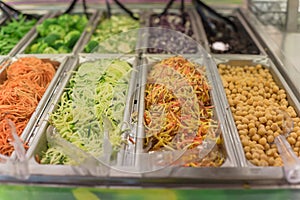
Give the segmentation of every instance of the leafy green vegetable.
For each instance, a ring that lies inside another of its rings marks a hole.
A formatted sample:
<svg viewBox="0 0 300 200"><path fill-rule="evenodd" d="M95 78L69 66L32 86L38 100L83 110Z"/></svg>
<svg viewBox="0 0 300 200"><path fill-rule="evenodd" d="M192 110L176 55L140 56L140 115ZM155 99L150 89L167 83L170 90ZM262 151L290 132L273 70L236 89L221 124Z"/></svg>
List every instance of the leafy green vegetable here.
<svg viewBox="0 0 300 200"><path fill-rule="evenodd" d="M43 53L50 54L54 54L58 53L58 51L51 47L48 47L44 49L43 52Z"/></svg>
<svg viewBox="0 0 300 200"><path fill-rule="evenodd" d="M27 20L26 17L21 15L19 20L12 19L12 21L9 21L2 26L0 28L0 53L1 55L5 55L9 53L14 47L30 29L34 26L37 21L36 19L31 20Z"/></svg>
<svg viewBox="0 0 300 200"><path fill-rule="evenodd" d="M80 37L81 33L79 31L75 30L70 32L64 37L64 40L67 47L71 47L70 48L74 46L77 41Z"/></svg>
<svg viewBox="0 0 300 200"><path fill-rule="evenodd" d="M94 40L90 40L92 41L89 41L87 45L85 47L85 52L91 52L97 48L98 46L98 42Z"/></svg>
<svg viewBox="0 0 300 200"><path fill-rule="evenodd" d="M53 44L53 47L56 49L61 48L59 47L64 46L64 40L55 40Z"/></svg>
<svg viewBox="0 0 300 200"><path fill-rule="evenodd" d="M40 42L33 44L30 48L30 52L33 53L37 53L42 52L48 47L47 43L41 42Z"/></svg>
<svg viewBox="0 0 300 200"><path fill-rule="evenodd" d="M49 46L55 45L54 44L58 39L60 39L60 35L59 35L55 33L50 33L50 34L46 36L43 40L46 44L47 42L48 47Z"/></svg>
<svg viewBox="0 0 300 200"><path fill-rule="evenodd" d="M24 51L27 53L70 53L78 40L86 25L88 21L85 15L75 15L65 14L55 18L51 18L44 20L41 24L37 26L38 38Z"/></svg>

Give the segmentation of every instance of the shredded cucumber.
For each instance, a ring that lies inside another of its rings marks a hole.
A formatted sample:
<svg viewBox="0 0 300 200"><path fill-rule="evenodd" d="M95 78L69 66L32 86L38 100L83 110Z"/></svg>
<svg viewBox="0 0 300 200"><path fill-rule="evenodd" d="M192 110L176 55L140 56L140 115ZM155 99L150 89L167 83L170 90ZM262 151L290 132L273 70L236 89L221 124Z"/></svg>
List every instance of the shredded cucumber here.
<svg viewBox="0 0 300 200"><path fill-rule="evenodd" d="M117 151L120 146L121 140L121 125L123 118L123 114L125 106L129 80L132 67L126 61L107 59L103 59L93 62L87 62L80 65L78 70L70 80L69 89L65 91L61 97L61 100L55 112L51 114L50 123L56 127L61 136L78 147L96 157L102 156L103 152L103 114L107 117L112 125L112 129L109 133L109 138L114 150ZM53 147L49 147L47 151L42 155L41 163L46 164L68 164L73 163L59 148Z"/></svg>

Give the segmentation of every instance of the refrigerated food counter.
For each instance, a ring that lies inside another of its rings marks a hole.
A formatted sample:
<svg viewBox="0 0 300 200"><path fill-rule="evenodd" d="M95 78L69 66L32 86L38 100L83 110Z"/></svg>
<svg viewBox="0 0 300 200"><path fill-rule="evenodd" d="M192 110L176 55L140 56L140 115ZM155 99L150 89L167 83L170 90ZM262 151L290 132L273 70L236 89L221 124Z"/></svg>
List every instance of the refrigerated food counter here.
<svg viewBox="0 0 300 200"><path fill-rule="evenodd" d="M113 7L111 18L105 9L88 9L88 15L79 11L71 14L87 26L81 27L72 24L72 18L67 18L57 9L39 14L44 16L7 55L2 56L1 82L7 83L13 75L9 74L14 62L26 63L29 56L34 56L41 65L53 65L55 73L39 101L24 130L20 131L20 137L25 143L26 154L15 145L15 151L6 154L7 162L0 165L3 197L17 198L28 194L34 199L43 195L47 198L124 198L161 197L180 198L200 196L204 198L222 199L240 197L294 198L298 195L297 175L282 166L283 162L274 141L285 142L278 136L288 132L287 139L294 155L299 155L300 147L299 91L294 76L299 72L290 73L293 66L281 59L267 36L256 27L264 27L249 11L241 8L217 10L232 21L231 28L217 20L215 14L205 13L197 7L187 6L184 14L172 8L167 15L160 15L163 5L139 5L131 4L130 8L139 16L139 22L121 18L126 24L113 27L115 17L125 15L122 10ZM195 126L196 132L185 128L188 123L197 124L199 120L209 126ZM160 123L167 127L159 133L152 122ZM176 63L171 72L159 67ZM189 102L194 100L191 90L199 93L196 104ZM112 40L101 32L107 31L107 35L120 34ZM54 27L46 31L41 30L46 25ZM177 135L165 136L172 129ZM58 27L63 23L68 24L69 28ZM181 82L180 76L187 77L186 82ZM123 30L136 29L125 34ZM8 191L22 191L14 194ZM288 59L288 54L280 53ZM87 49L94 49L91 54ZM190 139L191 134L197 139ZM198 113L199 108L205 111Z"/></svg>

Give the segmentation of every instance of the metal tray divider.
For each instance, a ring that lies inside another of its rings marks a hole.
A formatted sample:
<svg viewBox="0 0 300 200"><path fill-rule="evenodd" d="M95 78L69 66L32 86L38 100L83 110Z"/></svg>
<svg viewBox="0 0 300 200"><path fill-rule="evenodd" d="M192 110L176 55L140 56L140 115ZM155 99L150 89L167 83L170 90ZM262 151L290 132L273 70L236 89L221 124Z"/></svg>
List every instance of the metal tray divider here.
<svg viewBox="0 0 300 200"><path fill-rule="evenodd" d="M209 53L210 53L209 43L207 37L203 24L201 18L198 14L194 7L191 11L192 20L195 24L196 29L195 34L198 38L198 41L205 50Z"/></svg>
<svg viewBox="0 0 300 200"><path fill-rule="evenodd" d="M134 104L136 100L135 95L136 97L137 85L137 80L139 76L139 66L138 64L139 62L137 57L133 65L133 70L131 73L129 85L127 94L125 110L124 109L123 119L123 123L121 127L122 135L122 139L123 141L127 140L128 136L130 136L130 132L134 135L136 134L136 128L134 124L132 128L130 131L128 125L130 124L132 114L134 111ZM134 150L129 147L128 147L130 143L127 141L129 143L123 143L121 146L120 151L118 155L117 165L120 166L129 165L130 167L134 161Z"/></svg>
<svg viewBox="0 0 300 200"><path fill-rule="evenodd" d="M143 54L146 53L146 49L148 42L149 35L148 31L149 25L149 12L147 9L143 9L142 12L139 13L140 17L140 28L138 31L138 35L136 48L136 52L139 57L142 57Z"/></svg>
<svg viewBox="0 0 300 200"><path fill-rule="evenodd" d="M246 21L242 16L240 10L237 10L235 13L235 15L238 19L244 28L246 32L247 32L249 36L253 41L258 48L260 52L260 55L267 55L265 50L255 35L251 28Z"/></svg>
<svg viewBox="0 0 300 200"><path fill-rule="evenodd" d="M102 14L99 10L95 10L92 15L89 20L89 21L81 35L81 36L78 41L75 45L73 49L73 53L76 54L81 53L83 50L85 46L90 39L92 34L95 30L98 23L101 18Z"/></svg>
<svg viewBox="0 0 300 200"><path fill-rule="evenodd" d="M147 67L148 63L147 63L145 58L143 56L142 60L142 64L140 66L140 71L139 88L140 86L138 97L139 101L138 108L138 124L136 136L135 156L136 160L135 161L135 165L138 169L140 171L144 166L142 162L142 159L145 152L143 148L144 140L145 136L144 125L144 114L145 106L144 102L145 94L145 87L147 79Z"/></svg>
<svg viewBox="0 0 300 200"><path fill-rule="evenodd" d="M34 151L40 143L40 142L42 135L47 128L49 124L48 120L50 116L50 113L52 113L56 107L55 103L59 101L61 96L64 91L64 88L60 86L65 86L68 82L70 78L72 75L72 71L75 67L77 62L78 62L78 58L73 56L68 64L70 65L66 67L66 69L62 75L59 82L58 81L55 88L53 91L53 95L49 98L48 102L49 102L45 108L43 115L40 118L38 126L36 126L30 138L27 138L27 141L30 147L29 148L26 154L28 158L33 157L35 156Z"/></svg>
<svg viewBox="0 0 300 200"><path fill-rule="evenodd" d="M74 54L78 54L83 52L85 46L89 41L90 40L93 33L96 29L97 25L102 17L103 13L101 11L97 10L95 14L93 19L90 20L88 24L86 29L85 29L83 33L84 37L83 37L80 45L78 45L78 47L74 53Z"/></svg>
<svg viewBox="0 0 300 200"><path fill-rule="evenodd" d="M238 160L235 154L235 150L233 146L232 145L232 140L229 128L224 117L224 107L223 101L219 98L218 93L218 86L215 81L215 73L214 69L216 68L215 62L214 64L210 55L207 56L204 56L203 61L204 59L204 64L206 68L206 76L210 85L211 85L213 89L211 90L212 100L214 102L214 106L216 111L217 119L220 123L221 133L221 135L224 141L226 150L226 159L222 166L230 166L234 167L238 166ZM227 164L228 160L231 161Z"/></svg>

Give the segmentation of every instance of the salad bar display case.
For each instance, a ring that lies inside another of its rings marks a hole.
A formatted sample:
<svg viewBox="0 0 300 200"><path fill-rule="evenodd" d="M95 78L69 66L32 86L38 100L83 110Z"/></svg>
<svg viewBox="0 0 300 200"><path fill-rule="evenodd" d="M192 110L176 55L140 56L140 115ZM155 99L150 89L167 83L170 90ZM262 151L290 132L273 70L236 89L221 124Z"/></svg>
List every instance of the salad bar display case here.
<svg viewBox="0 0 300 200"><path fill-rule="evenodd" d="M0 182L10 184L58 185L62 187L135 187L216 188L299 188L300 124L299 90L295 90L296 83L286 70L294 66L284 66L255 28L247 11L238 7L227 9L213 9L199 1L193 1L184 8L183 3L167 10L162 3L151 5L129 4L127 8L94 3L99 7L82 11L78 9L71 13L64 12L60 7L43 13L34 13L34 7L20 7L21 11L39 17L31 22L23 14L17 19L4 18L0 26L1 42L7 42L0 47L0 113L1 135L0 150ZM19 38L6 39L12 34L11 26L22 26Z"/></svg>

